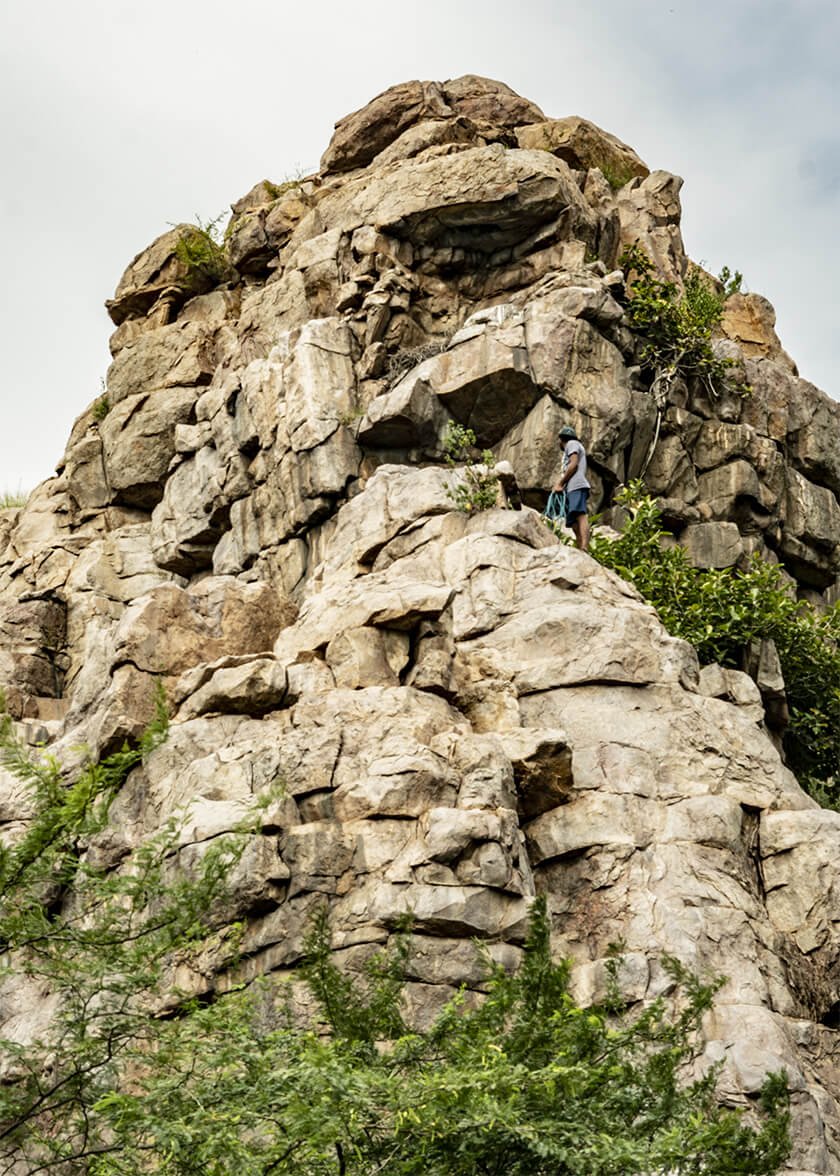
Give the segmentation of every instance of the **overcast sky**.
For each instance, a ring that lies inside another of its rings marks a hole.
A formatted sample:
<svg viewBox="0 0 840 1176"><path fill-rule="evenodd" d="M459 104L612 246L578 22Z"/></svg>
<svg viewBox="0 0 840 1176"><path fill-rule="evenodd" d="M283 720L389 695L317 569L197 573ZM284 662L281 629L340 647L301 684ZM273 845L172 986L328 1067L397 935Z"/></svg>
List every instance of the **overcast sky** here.
<svg viewBox="0 0 840 1176"><path fill-rule="evenodd" d="M839 399L837 318L840 205L840 136L837 53L840 34L839 0L662 0L451 0L285 3L281 0L141 0L0 0L0 210L5 231L0 312L3 427L0 433L0 490L29 489L53 471L73 420L98 393L108 365L109 321L103 308L128 261L173 222L214 217L264 176L278 183L301 168L315 169L336 120L396 81L477 73L503 80L555 118L579 113L630 143L650 166L683 175L684 236L689 253L716 272L725 264L743 271L748 288L767 295L777 309L779 335L805 376Z"/></svg>

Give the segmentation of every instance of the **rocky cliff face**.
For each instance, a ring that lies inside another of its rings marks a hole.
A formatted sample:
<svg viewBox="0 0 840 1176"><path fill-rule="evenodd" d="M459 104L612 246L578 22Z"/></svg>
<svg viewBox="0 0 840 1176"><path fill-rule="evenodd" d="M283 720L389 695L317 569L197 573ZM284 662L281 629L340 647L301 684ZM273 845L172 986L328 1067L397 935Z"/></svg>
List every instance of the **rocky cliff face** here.
<svg viewBox="0 0 840 1176"><path fill-rule="evenodd" d="M735 671L699 673L693 649L669 637L634 591L587 556L560 544L535 513L559 468L558 425L574 423L591 453L595 507L609 511L615 486L644 469L677 538L700 566L732 566L754 551L783 564L803 594L833 600L840 568L840 424L837 404L800 378L775 336L771 305L755 294L729 298L717 349L737 361L754 391L748 399L674 385L651 459L657 411L639 373L639 340L627 326L617 255L638 239L664 275L679 284L689 270L680 235L679 178L647 168L629 147L579 117L553 120L499 83L469 78L396 86L338 124L317 176L278 185L263 181L233 206L224 257L179 226L133 260L108 307L116 325L106 395L77 419L61 466L20 511L0 512L0 679L21 729L70 761L79 742L103 753L148 721L156 678L163 680L175 714L170 737L123 789L96 852L115 863L173 812L189 807L184 842L201 845L231 827L261 787L282 779L287 796L236 875L236 915L247 917L248 973L294 968L313 904L330 900L337 949L350 960L386 941L402 911L415 912L410 997L421 1019L476 973L470 937L489 939L500 959L515 963L531 895L547 893L558 952L574 956L581 998L601 992L608 944L623 938L628 995L642 1000L664 990L660 952L730 977L708 1025L708 1057L725 1059L723 1089L735 1100L755 1094L766 1070L787 1067L793 1090L796 1171L840 1172L836 869L840 818L804 796L769 737L756 684ZM514 470L527 507L468 515L453 511L441 440L450 419L468 426ZM4 837L26 826L12 781L2 776ZM216 983L211 960L196 991Z"/></svg>

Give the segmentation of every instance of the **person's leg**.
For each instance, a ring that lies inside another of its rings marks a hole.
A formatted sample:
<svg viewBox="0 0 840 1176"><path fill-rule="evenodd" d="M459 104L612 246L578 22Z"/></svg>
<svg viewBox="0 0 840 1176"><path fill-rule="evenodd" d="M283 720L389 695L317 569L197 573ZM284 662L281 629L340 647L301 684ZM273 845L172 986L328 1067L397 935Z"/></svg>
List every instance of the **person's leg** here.
<svg viewBox="0 0 840 1176"><path fill-rule="evenodd" d="M588 547L590 532L588 518L585 513L578 513L573 516L569 522L575 536L576 547L581 550L586 551Z"/></svg>

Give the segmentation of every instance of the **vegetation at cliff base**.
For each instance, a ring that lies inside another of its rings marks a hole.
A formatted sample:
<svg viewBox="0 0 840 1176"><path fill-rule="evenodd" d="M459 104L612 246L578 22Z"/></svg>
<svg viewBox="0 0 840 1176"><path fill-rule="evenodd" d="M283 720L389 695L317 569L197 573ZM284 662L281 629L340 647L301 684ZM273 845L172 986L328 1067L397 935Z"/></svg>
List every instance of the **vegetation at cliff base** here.
<svg viewBox="0 0 840 1176"><path fill-rule="evenodd" d="M166 737L166 712L159 702L158 716L142 738L100 761L87 761L71 782L50 756L33 756L18 742L9 716L0 718L0 765L20 780L19 812L25 814L23 834L0 847L0 983L4 1014L16 1027L0 1044L0 1173L53 1171L69 1175L96 1171L90 1158L108 1150L99 1104L156 1043L157 1011L166 1005L168 983L175 961L187 964L209 935L208 914L223 894L230 871L245 845L242 838L217 839L188 871L179 863L177 828L172 822L137 848L126 861L127 847L112 858L97 852L97 838L105 829L111 804L131 772Z"/></svg>
<svg viewBox="0 0 840 1176"><path fill-rule="evenodd" d="M291 980L270 978L236 988L238 929L213 930L230 897L227 885L254 828L214 841L184 865L178 828L171 824L127 855L95 852L112 801L128 776L166 735L163 713L142 740L99 763L87 763L71 784L50 759L29 759L6 718L0 732L3 765L25 784L33 808L27 832L0 856L3 990L8 999L22 982L56 999L42 1004L21 1038L0 1040L0 1173L106 1176L283 1176L474 1176L640 1176L641 1172L773 1174L789 1152L786 1077L771 1074L749 1115L717 1104L714 1068L696 1076L700 1022L720 982L701 983L674 961L664 961L672 985L667 997L628 1012L619 995L619 960L610 962L608 997L601 1007L580 1008L569 993L570 964L551 960L546 902L535 902L520 969L510 975L486 956L483 995L462 991L425 1030L406 1021L403 987L410 960L410 928L397 929L388 952L370 957L361 975L349 976L334 966L326 910L316 913L304 947L305 961ZM208 947L216 966L229 969L213 999L193 1000L174 986L176 970L200 972Z"/></svg>
<svg viewBox="0 0 840 1176"><path fill-rule="evenodd" d="M783 737L787 760L805 788L827 808L840 805L840 603L821 612L809 604L795 599L780 567L755 557L746 569L701 570L694 567L684 549L670 542L655 501L638 481L620 490L615 500L626 514L626 525L617 540L594 534L590 553L634 585L655 608L669 632L694 644L702 664L715 663L741 669L746 649L754 640L771 639L776 645L784 678L791 719Z"/></svg>
<svg viewBox="0 0 840 1176"><path fill-rule="evenodd" d="M664 1000L628 1017L615 1002L583 1010L569 996L569 965L552 963L545 903L536 902L521 969L513 975L489 964L485 1000L477 1004L464 993L451 1002L428 1031L411 1030L403 1020L399 995L409 946L403 934L391 954L372 959L365 982L348 978L332 964L327 921L323 914L310 933L304 978L319 1007L321 1026L299 1027L290 1013L280 1026L266 1027L258 989L232 996L171 1023L137 1090L113 1094L104 1105L112 1137L127 1141L119 1160L105 1159L95 1172L120 1174L155 1157L154 1171L180 1176L211 1172L261 1176L266 1173L418 1176L634 1176L647 1172L773 1173L789 1150L786 1082L779 1074L765 1082L754 1129L740 1113L717 1106L714 1069L697 1081L685 1081L701 1016L710 1006L716 986L698 983L672 960L668 965L681 994L672 1013Z"/></svg>

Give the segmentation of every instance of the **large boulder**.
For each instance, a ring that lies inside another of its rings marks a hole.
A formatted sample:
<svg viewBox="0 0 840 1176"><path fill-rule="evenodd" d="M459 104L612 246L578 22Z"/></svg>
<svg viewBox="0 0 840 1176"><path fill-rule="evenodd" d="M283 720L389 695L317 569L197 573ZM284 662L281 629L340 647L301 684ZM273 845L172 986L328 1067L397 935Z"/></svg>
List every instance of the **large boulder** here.
<svg viewBox="0 0 840 1176"><path fill-rule="evenodd" d="M503 83L473 75L467 75L444 83L413 81L392 86L355 112L336 122L334 134L321 161L322 172L344 172L365 166L377 157L408 129L418 124L441 120L467 119L476 125L476 132L514 127L524 123L540 121L544 116L537 106L518 95Z"/></svg>
<svg viewBox="0 0 840 1176"><path fill-rule="evenodd" d="M517 141L522 148L545 150L567 162L574 169L586 171L598 167L613 189L618 189L635 177L644 178L650 174L647 166L629 146L588 120L575 116L551 120L517 128Z"/></svg>
<svg viewBox="0 0 840 1176"><path fill-rule="evenodd" d="M770 305L755 295L729 297L715 349L752 388L750 396L677 377L664 407L652 397L644 337L630 328L619 248L638 240L677 289L692 269L680 239L680 178L648 169L630 148L581 118L553 120L498 82L473 77L397 85L337 125L321 174L277 185L264 180L234 205L225 248L240 272L189 266L187 225L165 234L129 266L110 307L117 326L107 389L76 421L58 475L36 489L24 507L0 513L0 679L22 736L73 769L85 744L96 756L140 735L162 681L173 711L169 738L127 780L86 851L96 869L127 868L140 842L175 820L182 861L194 863L219 835L238 828L256 796L265 804L218 919L241 922L241 979L298 966L313 910L327 902L339 961L353 967L413 913L415 953L407 1014L427 1024L450 993L482 982L470 940L480 936L505 967L517 964L533 895L547 895L555 953L572 957L575 992L588 1001L605 996L611 943L624 940L629 1002L656 999L670 984L657 959L668 952L696 971L729 976L705 1025L705 1052L729 1101L753 1096L766 1069L785 1067L793 1084L794 1165L809 1176L840 1171L840 1085L832 1063L839 996L831 866L838 830L787 772L777 744L788 717L784 681L772 642L746 650L741 669L699 666L693 649L669 635L635 589L557 536L539 514L562 466L557 431L572 423L588 450L593 506L620 527L616 486L643 474L678 542L698 567L740 567L751 554L780 563L792 590L821 606L837 598L840 568L840 420L836 404L798 376L775 338ZM446 463L444 438L452 420L474 430L520 509L454 510L466 468ZM220 935L179 990L201 998L227 983ZM0 772L2 836L9 845L24 832L32 810Z"/></svg>
<svg viewBox="0 0 840 1176"><path fill-rule="evenodd" d="M222 252L209 235L195 225L179 224L157 238L134 258L121 277L113 298L105 303L112 322L119 326L125 319L146 316L156 305L161 305L164 323L170 320L188 297L205 292L232 275Z"/></svg>

